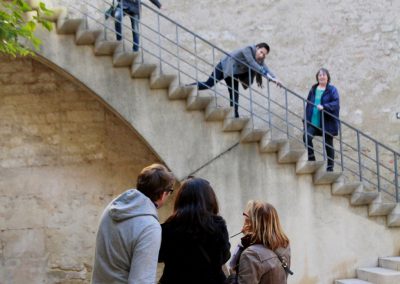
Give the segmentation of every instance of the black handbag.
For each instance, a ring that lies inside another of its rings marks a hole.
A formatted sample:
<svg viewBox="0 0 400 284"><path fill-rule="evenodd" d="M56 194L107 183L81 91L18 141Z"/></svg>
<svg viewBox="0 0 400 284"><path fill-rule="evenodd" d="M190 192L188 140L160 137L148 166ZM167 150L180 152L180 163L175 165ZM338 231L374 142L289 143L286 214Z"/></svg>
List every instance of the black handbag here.
<svg viewBox="0 0 400 284"><path fill-rule="evenodd" d="M105 20L106 20L110 17L114 17L115 15L116 6L115 5L115 0L113 0L112 3L109 8L105 11L104 16L105 14Z"/></svg>

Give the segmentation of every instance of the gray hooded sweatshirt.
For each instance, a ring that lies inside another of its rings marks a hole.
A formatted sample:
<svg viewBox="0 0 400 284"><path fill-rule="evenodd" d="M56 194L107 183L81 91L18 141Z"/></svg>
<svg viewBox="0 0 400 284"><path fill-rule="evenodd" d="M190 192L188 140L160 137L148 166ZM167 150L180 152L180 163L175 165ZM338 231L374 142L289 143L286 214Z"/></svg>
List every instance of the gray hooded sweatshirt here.
<svg viewBox="0 0 400 284"><path fill-rule="evenodd" d="M103 213L97 235L96 244L96 249L92 280L92 284L154 284L156 281L156 275L158 256L161 240L161 227L158 220L157 209L151 200L136 189L132 189L125 192L112 201L107 207Z"/></svg>

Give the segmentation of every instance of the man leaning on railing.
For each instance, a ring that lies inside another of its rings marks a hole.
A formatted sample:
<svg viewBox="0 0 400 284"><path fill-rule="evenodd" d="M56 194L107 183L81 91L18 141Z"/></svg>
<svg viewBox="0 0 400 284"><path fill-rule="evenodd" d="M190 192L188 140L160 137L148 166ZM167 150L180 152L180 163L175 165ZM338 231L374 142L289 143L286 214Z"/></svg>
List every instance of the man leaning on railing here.
<svg viewBox="0 0 400 284"><path fill-rule="evenodd" d="M278 85L281 86L281 82L272 73L264 62L265 59L269 53L270 49L269 45L263 42L256 45L253 45L242 48L233 52L221 59L210 76L206 81L194 83L190 85L197 85L199 90L203 90L211 88L218 82L224 79L227 85L230 97L230 107L234 106L234 111L235 117L239 117L238 109L239 93L239 80L245 90L253 83L255 76L258 86L262 87L262 76L264 76Z"/></svg>

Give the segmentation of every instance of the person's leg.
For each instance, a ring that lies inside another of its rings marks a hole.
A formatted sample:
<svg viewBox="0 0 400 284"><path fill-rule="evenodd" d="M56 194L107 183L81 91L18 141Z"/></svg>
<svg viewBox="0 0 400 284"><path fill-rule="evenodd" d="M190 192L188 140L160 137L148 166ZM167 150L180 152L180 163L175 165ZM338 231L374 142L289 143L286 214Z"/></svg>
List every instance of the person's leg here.
<svg viewBox="0 0 400 284"><path fill-rule="evenodd" d="M232 87L232 77L227 77L224 79L227 85L228 90L229 94L229 97L230 107L233 107L234 105L234 103L232 91L231 85Z"/></svg>
<svg viewBox="0 0 400 284"><path fill-rule="evenodd" d="M215 84L216 83L223 79L223 75L222 66L220 62L215 68L208 79L206 80L208 81L194 83L195 85L197 84L199 90L203 90L208 89L214 86Z"/></svg>
<svg viewBox="0 0 400 284"><path fill-rule="evenodd" d="M114 18L115 16L115 26L116 38L118 41L122 39L122 26L123 12L121 7L119 6L118 5L115 11Z"/></svg>
<svg viewBox="0 0 400 284"><path fill-rule="evenodd" d="M239 95L238 91L239 87L239 83L237 79L229 76L224 79L227 85L228 90L230 99L230 105L231 107L234 106L234 115L235 117L239 117L238 110L238 103ZM233 90L232 88L233 85Z"/></svg>
<svg viewBox="0 0 400 284"><path fill-rule="evenodd" d="M237 78L234 78L233 86L234 88L234 107L235 117L239 117L238 109L239 105L239 82Z"/></svg>
<svg viewBox="0 0 400 284"><path fill-rule="evenodd" d="M131 15L130 14L132 32L133 46L133 51L136 52L139 50L139 35L140 37L139 28L139 15L135 14Z"/></svg>
<svg viewBox="0 0 400 284"><path fill-rule="evenodd" d="M334 162L335 150L333 146L333 136L328 133L325 133L325 148L327 156L327 171L333 171L334 167Z"/></svg>
<svg viewBox="0 0 400 284"><path fill-rule="evenodd" d="M308 156L308 161L313 161L317 160L315 158L313 146L313 142L312 141L314 137L316 128L311 125L312 124L307 124L307 141L306 139L306 135L304 132L303 137L304 144L307 150Z"/></svg>

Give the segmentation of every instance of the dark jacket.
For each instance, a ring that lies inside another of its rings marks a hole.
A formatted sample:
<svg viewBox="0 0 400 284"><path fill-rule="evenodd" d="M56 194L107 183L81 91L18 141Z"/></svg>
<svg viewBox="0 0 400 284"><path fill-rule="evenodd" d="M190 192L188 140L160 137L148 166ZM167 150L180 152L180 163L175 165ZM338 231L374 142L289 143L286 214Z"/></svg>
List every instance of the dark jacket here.
<svg viewBox="0 0 400 284"><path fill-rule="evenodd" d="M175 221L162 224L162 242L159 257L159 262L164 262L165 267L159 283L166 284L221 284L225 281L225 276L222 270L222 266L230 257L230 246L228 234L225 222L221 216L214 216L216 227L215 233L192 234L181 230L179 224ZM203 254L202 248L207 255L209 259Z"/></svg>
<svg viewBox="0 0 400 284"><path fill-rule="evenodd" d="M141 6L140 8L141 2L141 0L123 0L123 11L130 15L136 15L140 16ZM161 7L161 3L157 0L150 0L153 4L159 8ZM122 1L120 0L118 0L118 6L120 7Z"/></svg>
<svg viewBox="0 0 400 284"><path fill-rule="evenodd" d="M244 250L240 257L238 284L287 284L287 274L282 266L282 264L275 252L267 248L261 244L256 244L250 246ZM290 268L290 246L286 248L279 248L275 251L284 259Z"/></svg>
<svg viewBox="0 0 400 284"><path fill-rule="evenodd" d="M224 74L224 78L238 76L242 84L244 89L247 89L249 85L251 85L257 72L266 76L268 73L271 77L275 78L274 74L272 73L264 62L259 62L255 60L256 48L255 44L244 48L239 49L233 52L221 59L222 70ZM249 66L253 68L253 69L249 77Z"/></svg>
<svg viewBox="0 0 400 284"><path fill-rule="evenodd" d="M332 85L328 84L321 98L321 104L325 111L323 115L324 119L324 123L325 131L330 134L334 136L338 135L340 125L339 121L335 117L339 118L340 103L339 94L336 88ZM306 108L306 118L310 125L311 120L314 106L313 104L315 100L315 91L318 85L319 84L312 85L312 87L308 95L307 100L308 102ZM322 112L321 117L322 119ZM321 127L322 129L322 122Z"/></svg>

